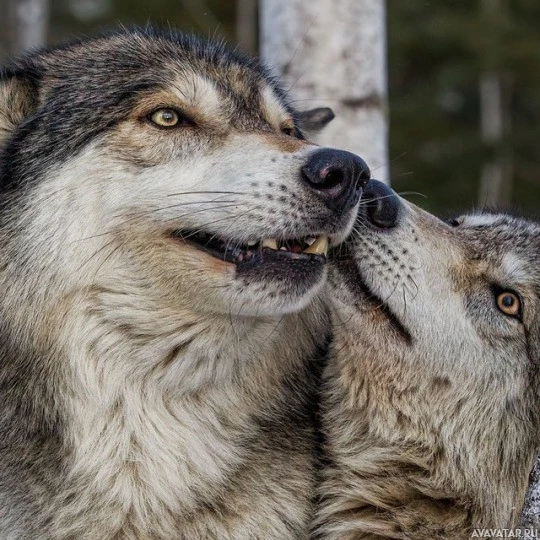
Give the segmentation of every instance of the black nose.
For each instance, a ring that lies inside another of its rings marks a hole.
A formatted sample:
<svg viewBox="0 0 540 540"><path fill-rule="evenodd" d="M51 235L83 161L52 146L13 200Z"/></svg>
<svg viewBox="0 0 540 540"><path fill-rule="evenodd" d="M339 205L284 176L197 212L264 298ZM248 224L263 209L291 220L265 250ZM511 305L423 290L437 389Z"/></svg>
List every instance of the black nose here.
<svg viewBox="0 0 540 540"><path fill-rule="evenodd" d="M327 148L316 151L310 155L307 163L301 168L302 178L323 200L327 207L342 214L357 204L361 194L361 188L369 181L370 171L365 162L359 157L349 152Z"/></svg>
<svg viewBox="0 0 540 540"><path fill-rule="evenodd" d="M375 180L371 180L363 190L362 199L362 205L365 206L365 214L370 222L380 228L391 228L397 226L401 203L399 198L394 191L382 182Z"/></svg>

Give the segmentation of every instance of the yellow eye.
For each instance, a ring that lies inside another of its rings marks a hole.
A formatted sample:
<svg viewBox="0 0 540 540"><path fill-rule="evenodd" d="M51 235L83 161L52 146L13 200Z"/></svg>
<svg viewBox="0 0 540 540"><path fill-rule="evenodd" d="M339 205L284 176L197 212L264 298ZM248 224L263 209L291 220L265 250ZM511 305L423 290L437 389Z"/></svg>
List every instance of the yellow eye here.
<svg viewBox="0 0 540 540"><path fill-rule="evenodd" d="M506 291L499 294L496 299L497 306L500 311L505 314L511 316L515 317L519 317L521 313L521 302L518 296L512 292Z"/></svg>
<svg viewBox="0 0 540 540"><path fill-rule="evenodd" d="M149 117L152 122L158 126L168 128L177 126L180 122L180 117L178 113L173 109L167 108L163 108L154 111Z"/></svg>

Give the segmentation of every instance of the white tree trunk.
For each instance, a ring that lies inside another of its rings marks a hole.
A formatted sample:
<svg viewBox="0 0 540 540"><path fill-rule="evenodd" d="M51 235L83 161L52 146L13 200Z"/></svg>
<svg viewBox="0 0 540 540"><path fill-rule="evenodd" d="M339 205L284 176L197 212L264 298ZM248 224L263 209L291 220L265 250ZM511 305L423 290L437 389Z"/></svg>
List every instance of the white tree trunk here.
<svg viewBox="0 0 540 540"><path fill-rule="evenodd" d="M9 8L11 53L16 55L28 50L42 46L46 44L49 13L49 9L48 0L9 0L10 4Z"/></svg>
<svg viewBox="0 0 540 540"><path fill-rule="evenodd" d="M479 86L481 117L481 133L483 142L487 147L496 148L500 146L509 128L509 121L503 96L503 83L500 73L490 71L482 73ZM510 159L499 151L491 159L483 164L480 182L479 197L479 203L480 207L494 208L510 204L511 192L512 168Z"/></svg>
<svg viewBox="0 0 540 540"><path fill-rule="evenodd" d="M260 0L261 54L267 64L284 77L299 110L322 106L332 107L337 117L322 132L317 142L351 151L364 158L372 170L375 178L388 182L387 111L386 40L385 1L379 0Z"/></svg>
<svg viewBox="0 0 540 540"><path fill-rule="evenodd" d="M510 203L512 183L512 164L509 156L501 151L501 145L505 136L507 136L510 129L510 116L508 110L508 99L505 99L505 91L502 74L497 71L490 70L482 73L480 77L479 88L481 121L480 123L482 140L485 146L493 150L493 156L487 161L483 165L480 181L479 196L479 206L493 208L499 206L505 206ZM487 21L495 20L505 13L505 0L481 0L482 15Z"/></svg>

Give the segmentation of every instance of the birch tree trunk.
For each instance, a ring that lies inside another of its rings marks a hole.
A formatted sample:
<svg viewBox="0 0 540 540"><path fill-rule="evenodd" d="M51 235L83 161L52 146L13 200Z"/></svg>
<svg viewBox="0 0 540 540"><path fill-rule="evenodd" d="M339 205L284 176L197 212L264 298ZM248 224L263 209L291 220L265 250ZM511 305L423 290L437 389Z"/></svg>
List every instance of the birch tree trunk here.
<svg viewBox="0 0 540 540"><path fill-rule="evenodd" d="M481 74L479 85L480 108L481 120L480 124L482 141L485 147L491 150L491 158L484 163L481 173L478 204L482 207L494 208L499 206L506 206L510 203L512 187L512 164L509 154L502 150L503 141L509 135L510 127L509 101L502 74L498 71L488 70ZM489 21L496 21L505 14L504 0L481 0L482 16Z"/></svg>
<svg viewBox="0 0 540 540"><path fill-rule="evenodd" d="M10 54L17 55L28 50L42 46L46 44L49 12L48 0L9 0L9 11L8 16L9 20L10 42Z"/></svg>
<svg viewBox="0 0 540 540"><path fill-rule="evenodd" d="M386 40L385 1L379 0L260 0L261 56L266 63L284 77L299 110L327 106L334 110L336 117L322 132L317 142L351 151L364 158L372 170L375 178L388 182Z"/></svg>
<svg viewBox="0 0 540 540"><path fill-rule="evenodd" d="M504 138L508 135L509 122L504 95L504 87L501 74L496 72L486 72L481 75L479 87L480 91L481 126L481 134L484 145L492 150L492 157L483 164L480 181L479 198L478 202L481 207L494 208L502 206L506 206L510 203L511 195L512 166L508 155L500 150Z"/></svg>

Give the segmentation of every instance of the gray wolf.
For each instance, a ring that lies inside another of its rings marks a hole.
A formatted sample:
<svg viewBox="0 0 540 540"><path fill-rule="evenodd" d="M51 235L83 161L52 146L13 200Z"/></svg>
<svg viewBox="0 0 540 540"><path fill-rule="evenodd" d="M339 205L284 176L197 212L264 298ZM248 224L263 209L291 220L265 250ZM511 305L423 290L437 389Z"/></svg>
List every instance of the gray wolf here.
<svg viewBox="0 0 540 540"><path fill-rule="evenodd" d="M469 538L475 528L508 528L517 526L539 437L540 287L540 225L533 221L500 213L472 213L444 222L398 197L384 185L373 181L366 189L355 231L343 250L338 247L328 284L335 338L324 378L322 414L327 464L317 519L318 536L325 539L390 538L400 539Z"/></svg>
<svg viewBox="0 0 540 540"><path fill-rule="evenodd" d="M317 296L325 280L325 251L346 236L353 224L361 188L370 174L364 162L354 155L313 145L302 136L302 122L313 128L321 114L296 113L279 84L259 63L192 37L149 30L128 30L33 53L12 63L0 74L0 396L0 537L23 539L278 539L306 537L315 481L314 433L310 410L312 383L308 361L328 327Z"/></svg>

